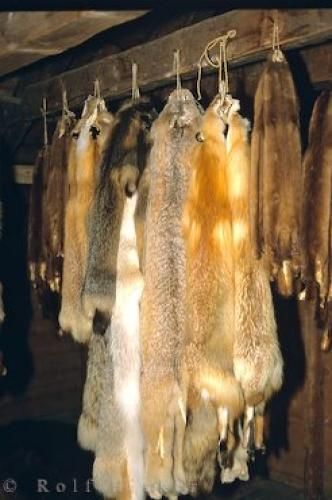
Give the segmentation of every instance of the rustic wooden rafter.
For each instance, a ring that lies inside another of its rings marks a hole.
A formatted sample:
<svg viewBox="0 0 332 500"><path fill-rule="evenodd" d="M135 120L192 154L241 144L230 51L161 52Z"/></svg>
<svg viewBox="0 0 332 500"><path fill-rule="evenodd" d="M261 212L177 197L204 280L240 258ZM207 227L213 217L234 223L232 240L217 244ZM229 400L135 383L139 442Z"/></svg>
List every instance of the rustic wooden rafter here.
<svg viewBox="0 0 332 500"><path fill-rule="evenodd" d="M49 111L61 110L61 82L66 87L70 105L74 107L80 106L93 87L93 82L97 77L100 81L102 94L107 98L111 97L116 98L123 97L129 94L131 89L131 68L133 60L138 64L140 87L144 90L149 90L168 83L174 79L173 66L173 52L177 49L181 49L181 71L184 78L193 76L197 70L197 63L204 47L211 39L233 28L238 32L236 38L230 42L228 50L230 67L247 64L264 59L271 48L273 20L273 10L234 10L181 29L161 38L85 65L77 69L65 72L56 77L26 86L21 97L26 105L26 111L32 116L38 115L42 96L47 96ZM285 50L304 47L322 43L332 39L332 10L326 9L278 10L278 22L282 47ZM318 68L311 62L313 70L330 73L332 80L331 55L326 69Z"/></svg>

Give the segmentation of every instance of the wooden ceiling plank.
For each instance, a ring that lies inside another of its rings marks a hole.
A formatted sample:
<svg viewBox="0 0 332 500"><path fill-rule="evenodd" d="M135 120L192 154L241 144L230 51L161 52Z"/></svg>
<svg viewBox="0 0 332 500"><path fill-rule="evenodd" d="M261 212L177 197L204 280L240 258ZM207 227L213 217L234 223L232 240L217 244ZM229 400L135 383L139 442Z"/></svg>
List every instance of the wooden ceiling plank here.
<svg viewBox="0 0 332 500"><path fill-rule="evenodd" d="M47 96L49 110L59 110L61 106L60 80L66 86L70 105L74 107L80 106L91 90L95 79L99 77L102 94L106 97L123 97L131 92L131 65L134 60L138 65L139 83L141 88L149 90L174 80L173 67L173 52L177 49L181 49L181 71L184 77L193 76L197 70L197 62L206 44L212 39L232 29L236 29L238 35L229 44L228 52L230 67L250 63L264 59L268 50L271 50L272 28L271 10L235 10L179 30L164 37L88 64L77 69L60 74L55 78L33 84L25 88L22 97L27 106L27 111L33 115L39 113L41 97ZM279 11L278 18L281 45L285 49L299 48L316 44L332 39L332 9L292 9Z"/></svg>
<svg viewBox="0 0 332 500"><path fill-rule="evenodd" d="M38 12L26 13L20 12L0 13L0 76L48 56L58 54L72 47L79 45L96 34L110 28L143 15L147 11L132 11L116 12L112 11L94 12L78 11L74 12ZM26 59L16 58L16 53L26 53ZM12 59L8 60L11 55Z"/></svg>

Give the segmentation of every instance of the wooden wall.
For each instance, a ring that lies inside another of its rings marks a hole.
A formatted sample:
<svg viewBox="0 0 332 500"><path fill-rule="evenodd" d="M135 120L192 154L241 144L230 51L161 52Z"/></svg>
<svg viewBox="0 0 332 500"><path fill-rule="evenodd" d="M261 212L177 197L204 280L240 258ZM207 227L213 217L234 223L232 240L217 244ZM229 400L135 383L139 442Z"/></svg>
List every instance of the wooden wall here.
<svg viewBox="0 0 332 500"><path fill-rule="evenodd" d="M0 399L0 425L5 425L20 419L48 419L76 421L80 411L82 386L84 379L85 364L83 348L76 344L68 337L58 337L54 321L43 319L39 311L35 308L35 313L28 331L27 348L25 354L21 359L27 363L25 374L25 380L15 381L15 374L8 373L10 387ZM12 370L16 364L16 370L21 368L14 362L10 363ZM14 337L16 332L11 332Z"/></svg>
<svg viewBox="0 0 332 500"><path fill-rule="evenodd" d="M309 498L320 498L324 491L326 498L332 498L332 400L330 388L332 381L332 352L324 353L320 350L321 332L317 329L314 317L314 304L278 299L276 307L279 329L279 334L285 362L285 378L284 385L279 395L273 400L270 408L268 469L272 478L305 489Z"/></svg>
<svg viewBox="0 0 332 500"><path fill-rule="evenodd" d="M28 200L29 188L13 184L10 178L9 164L3 163L1 167L4 208L3 240L0 246L0 279L4 286L4 302L6 317L0 333L0 349L4 354L4 360L8 371L7 376L0 378L0 426L19 419L38 419L43 418L76 420L80 412L82 387L85 375L85 350L68 337L60 338L57 334L56 321L44 318L35 293L31 288L27 278L27 261L26 257ZM5 152L1 150L1 161L5 156Z"/></svg>

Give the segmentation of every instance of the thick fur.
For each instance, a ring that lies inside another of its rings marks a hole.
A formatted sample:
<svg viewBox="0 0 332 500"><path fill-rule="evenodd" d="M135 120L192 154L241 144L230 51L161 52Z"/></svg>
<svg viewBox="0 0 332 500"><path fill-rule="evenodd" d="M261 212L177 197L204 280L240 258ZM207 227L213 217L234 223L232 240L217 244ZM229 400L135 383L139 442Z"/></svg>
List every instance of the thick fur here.
<svg viewBox="0 0 332 500"><path fill-rule="evenodd" d="M217 410L226 409L229 413L230 428L243 411L244 403L241 388L233 373L234 312L233 299L233 268L234 262L232 234L232 218L227 175L227 155L224 134L225 125L216 113L215 106L211 105L204 116L201 132L203 143L197 143L193 158L193 175L184 211L183 223L187 249L187 326L186 367L188 371L188 377L198 394L207 398L213 406L217 415ZM191 435L192 447L187 451L188 457L185 462L189 464L189 455L194 456L193 461L203 465L205 456L212 453L216 457L216 448L209 448L216 445L221 429L219 419L217 430L211 419L211 427L206 439L206 451L202 452L203 439L198 435L195 441ZM186 470L189 484L197 484L199 489L205 489L204 480L200 475L192 476L192 468ZM211 462L211 476L216 466ZM213 429L215 433L214 438L209 437ZM199 472L199 467L196 467L195 475Z"/></svg>
<svg viewBox="0 0 332 500"><path fill-rule="evenodd" d="M111 314L115 298L116 274L116 266L121 222L125 198L127 190L136 190L141 176L147 163L147 158L150 148L150 134L149 130L156 113L148 99L142 99L126 103L120 108L116 115L112 134L107 145L107 150L101 166L101 174L97 188L91 216L90 227L88 261L83 293L83 306L88 317L92 319L97 310L107 315Z"/></svg>
<svg viewBox="0 0 332 500"><path fill-rule="evenodd" d="M143 285L143 279L140 271L136 240L135 222L134 218L137 200L137 192L130 198L126 198L120 232L117 266L116 297L112 317L109 350L109 355L107 361L107 369L112 365L112 396L106 396L102 404L108 406L102 410L101 427L98 437L96 460L94 466L94 483L97 489L106 496L119 498L124 488L125 470L129 481L130 498L137 500L144 498L143 463L143 437L140 425L140 362L139 327L139 303ZM106 391L110 391L110 387L105 387Z"/></svg>
<svg viewBox="0 0 332 500"><path fill-rule="evenodd" d="M309 285L314 282L318 283L319 289L320 304L322 308L326 307L326 303L329 292L332 261L330 225L332 210L332 94L325 90L317 99L313 109L309 131L309 144L303 161L304 183L302 214L302 277L305 284Z"/></svg>
<svg viewBox="0 0 332 500"><path fill-rule="evenodd" d="M227 151L227 167L230 199L232 214L233 251L235 256L234 275L235 294L234 303L234 349L233 353L234 373L243 390L247 407L253 407L267 401L281 387L283 375L283 363L279 347L271 292L267 273L262 260L258 261L253 257L250 238L249 192L250 180L250 150L248 138L248 122L241 117L237 112L231 112L228 120Z"/></svg>
<svg viewBox="0 0 332 500"><path fill-rule="evenodd" d="M46 262L46 277L51 290L58 292L61 290L62 264L64 250L63 246L66 193L67 172L68 156L71 138L70 134L75 122L71 117L60 119L54 132L50 149L50 164L45 195L45 202L46 214L45 212L46 224L45 243L47 251Z"/></svg>
<svg viewBox="0 0 332 500"><path fill-rule="evenodd" d="M216 455L218 447L219 439L217 416L215 409L211 402L204 400L198 392L192 388L189 392L187 405L188 409L187 425L185 433L183 457L186 477L189 493L191 496L195 496L199 493L207 494L211 493L214 485L217 468Z"/></svg>
<svg viewBox="0 0 332 500"><path fill-rule="evenodd" d="M87 113L86 108L81 121L77 141L72 143L68 169L69 191L65 216L65 248L63 276L62 301L59 322L62 330L71 333L75 340L86 343L90 337L92 329L92 318L86 317L83 311L81 301L81 295L87 260L88 240L87 230L89 210L93 199L95 187L98 178L99 162L102 155L104 144L112 125L113 117L102 109L100 114L96 104L92 114ZM100 132L95 139L91 130L99 118L101 122Z"/></svg>
<svg viewBox="0 0 332 500"><path fill-rule="evenodd" d="M297 98L291 74L286 60L279 62L273 62L272 55L267 62L259 83L255 98L255 120L252 137L252 166L253 234L256 240L256 248L259 255L265 254L268 262L271 277L277 280L279 292L285 295L290 295L293 291L293 277L299 272L299 204L300 197L298 193L301 179L301 148Z"/></svg>
<svg viewBox="0 0 332 500"><path fill-rule="evenodd" d="M273 393L280 389L283 377L283 364L278 342L271 292L267 273L261 262L257 261L250 270L236 271L236 291L235 314L236 322L234 350L234 372L243 389L247 406L255 406L263 401L269 400Z"/></svg>
<svg viewBox="0 0 332 500"><path fill-rule="evenodd" d="M107 359L107 342L105 336L94 333L92 333L89 343L89 347L87 367L87 374L83 394L83 404L82 413L79 420L78 429L78 441L81 447L86 450L95 451L96 449L98 426L104 378L105 366Z"/></svg>
<svg viewBox="0 0 332 500"><path fill-rule="evenodd" d="M174 495L187 492L182 462L183 438L185 427L185 394L182 390L182 359L185 324L185 251L181 228L181 218L189 176L191 172L190 153L200 121L200 112L191 93L184 89L179 92L175 91L170 95L168 102L152 129L153 146L151 152L149 164L150 172L150 191L147 208L144 288L141 307L142 377L142 421L146 446L145 451L145 486L148 493L152 498L159 498L163 495Z"/></svg>

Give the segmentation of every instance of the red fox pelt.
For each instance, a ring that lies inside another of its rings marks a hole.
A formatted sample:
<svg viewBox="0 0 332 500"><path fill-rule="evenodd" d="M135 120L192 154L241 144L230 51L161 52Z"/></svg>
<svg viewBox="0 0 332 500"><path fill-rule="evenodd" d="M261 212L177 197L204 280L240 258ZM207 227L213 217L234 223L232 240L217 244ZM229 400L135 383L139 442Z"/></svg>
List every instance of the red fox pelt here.
<svg viewBox="0 0 332 500"><path fill-rule="evenodd" d="M98 104L91 106L92 99L88 100L78 127L79 131L77 141L73 139L69 158L68 173L69 191L65 214L65 232L62 301L59 317L59 324L63 331L71 333L75 340L86 343L90 337L92 329L92 320L84 315L81 300L82 287L85 274L87 255L87 234L88 216L98 175L99 162L102 155L104 144L112 125L113 117L105 111L104 105L98 108ZM99 135L95 135L96 122L98 122Z"/></svg>
<svg viewBox="0 0 332 500"><path fill-rule="evenodd" d="M300 198L298 189L301 183L301 147L297 98L291 73L286 59L274 62L272 56L270 56L259 82L255 97L255 116L252 137L252 197L253 229L252 234L257 256L265 255L271 278L276 280L278 289L281 294L288 296L293 293L294 285L294 277L298 275L300 266L299 221Z"/></svg>
<svg viewBox="0 0 332 500"><path fill-rule="evenodd" d="M250 148L248 140L248 122L235 111L231 110L228 119L228 131L226 143L227 153L227 169L232 217L232 230L234 261L234 308L235 312L234 321L234 340L233 363L236 379L240 382L244 395L246 406L247 427L255 414L251 407L263 404L271 398L272 394L280 389L283 376L283 363L279 347L271 292L268 275L262 260L258 261L253 256L250 237L250 217L249 213L250 193ZM244 428L245 440L248 441L248 428Z"/></svg>
<svg viewBox="0 0 332 500"><path fill-rule="evenodd" d="M304 183L302 213L302 280L308 288L314 283L318 284L319 307L325 314L325 329L327 325L327 314L329 289L331 290L331 269L332 265L331 242L332 187L332 93L324 90L315 102L310 123L308 147L304 157L303 165Z"/></svg>
<svg viewBox="0 0 332 500"><path fill-rule="evenodd" d="M130 494L129 498L133 500L142 500L144 496L143 436L140 423L140 372L139 303L143 286L143 280L139 267L139 261L136 241L135 214L138 192L129 197L126 197L120 231L119 246L117 261L116 295L108 338L108 355L106 361L107 383L112 385L104 385L103 399L101 404L100 427L98 433L96 456L93 471L95 488L107 497L119 498L125 488L125 482L127 476Z"/></svg>
<svg viewBox="0 0 332 500"><path fill-rule="evenodd" d="M219 104L217 99L205 112L201 130L202 142L197 143L192 157L193 173L183 215L183 224L187 253L187 302L186 351L185 361L190 383L199 396L209 401L214 406L217 424L214 441L207 432L207 440L217 447L218 440L227 441L228 429L232 432L235 420L243 413L244 403L241 387L233 372L234 313L233 309L233 265L232 216L228 190L227 167L227 154L224 134L226 125L217 114ZM202 460L203 445L201 436L197 436L197 447L192 435L192 448L187 451L186 463L192 455L194 460ZM205 489L203 477L190 477L190 468L186 472L189 485L199 482L199 489ZM207 441L205 454L210 450ZM211 419L211 426L215 425Z"/></svg>
<svg viewBox="0 0 332 500"><path fill-rule="evenodd" d="M182 389L183 383L182 365L185 322L185 250L181 227L183 205L187 190L187 185L191 171L191 158L190 151L195 141L195 136L199 126L201 114L193 96L187 89L172 92L164 109L154 124L151 131L153 143L149 160L150 174L150 188L147 208L144 286L141 307L141 332L142 364L141 390L142 398L142 420L145 442L145 488L150 497L156 499L167 496L187 493L182 457L186 407L185 393Z"/></svg>

